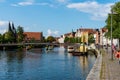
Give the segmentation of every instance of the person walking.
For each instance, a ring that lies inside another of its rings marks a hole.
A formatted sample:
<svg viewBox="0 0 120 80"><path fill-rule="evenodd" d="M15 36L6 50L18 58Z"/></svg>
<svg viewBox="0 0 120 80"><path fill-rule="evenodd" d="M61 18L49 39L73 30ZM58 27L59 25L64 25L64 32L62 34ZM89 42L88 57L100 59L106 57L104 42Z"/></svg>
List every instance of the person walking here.
<svg viewBox="0 0 120 80"><path fill-rule="evenodd" d="M115 48L114 44L112 44L112 53L114 53L115 55L116 51L116 46Z"/></svg>
<svg viewBox="0 0 120 80"><path fill-rule="evenodd" d="M116 53L115 55L119 62L120 65L120 48Z"/></svg>

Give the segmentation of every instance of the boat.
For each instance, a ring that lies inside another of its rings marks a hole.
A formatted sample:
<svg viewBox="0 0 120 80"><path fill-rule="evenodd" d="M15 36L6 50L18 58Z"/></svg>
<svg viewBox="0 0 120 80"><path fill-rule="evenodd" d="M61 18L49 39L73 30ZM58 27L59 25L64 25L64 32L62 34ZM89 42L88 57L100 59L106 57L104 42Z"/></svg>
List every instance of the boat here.
<svg viewBox="0 0 120 80"><path fill-rule="evenodd" d="M69 46L68 45L67 50L69 53L74 52L74 47L73 46Z"/></svg>
<svg viewBox="0 0 120 80"><path fill-rule="evenodd" d="M54 47L50 45L45 47L47 51L48 50L53 50Z"/></svg>
<svg viewBox="0 0 120 80"><path fill-rule="evenodd" d="M78 48L73 51L75 52L72 52L72 55L77 56L83 55L87 55L88 49L87 50L87 45L81 44Z"/></svg>

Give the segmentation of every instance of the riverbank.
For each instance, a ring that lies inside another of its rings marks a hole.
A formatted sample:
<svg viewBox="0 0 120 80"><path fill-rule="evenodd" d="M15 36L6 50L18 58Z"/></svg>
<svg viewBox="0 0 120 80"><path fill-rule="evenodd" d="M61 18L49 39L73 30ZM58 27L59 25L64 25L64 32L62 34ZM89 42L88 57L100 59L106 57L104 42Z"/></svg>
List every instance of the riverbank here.
<svg viewBox="0 0 120 80"><path fill-rule="evenodd" d="M118 59L116 59L113 55L114 59L112 61L111 58L111 49L109 46L108 50L104 49L101 49L101 54L98 52L99 53L95 63L93 67L87 77L86 80L120 80L120 75L119 77L120 73L120 64L118 63Z"/></svg>
<svg viewBox="0 0 120 80"><path fill-rule="evenodd" d="M93 66L93 67L87 77L86 80L100 80L100 76L101 68L102 63L101 65L102 61L102 56L100 51L96 50L98 54L97 58L94 65Z"/></svg>

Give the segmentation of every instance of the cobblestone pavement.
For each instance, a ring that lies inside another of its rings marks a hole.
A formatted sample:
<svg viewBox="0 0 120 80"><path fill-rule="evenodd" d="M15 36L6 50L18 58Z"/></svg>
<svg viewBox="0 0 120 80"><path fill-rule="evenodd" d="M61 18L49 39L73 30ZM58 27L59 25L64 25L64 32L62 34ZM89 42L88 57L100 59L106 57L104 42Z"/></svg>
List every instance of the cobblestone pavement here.
<svg viewBox="0 0 120 80"><path fill-rule="evenodd" d="M102 60L101 74L100 72L101 76L100 77L101 79L99 80L120 80L120 64L118 63L118 59L116 59L113 55L114 59L112 60L111 61L111 56L110 47L107 52L104 48L104 50Z"/></svg>

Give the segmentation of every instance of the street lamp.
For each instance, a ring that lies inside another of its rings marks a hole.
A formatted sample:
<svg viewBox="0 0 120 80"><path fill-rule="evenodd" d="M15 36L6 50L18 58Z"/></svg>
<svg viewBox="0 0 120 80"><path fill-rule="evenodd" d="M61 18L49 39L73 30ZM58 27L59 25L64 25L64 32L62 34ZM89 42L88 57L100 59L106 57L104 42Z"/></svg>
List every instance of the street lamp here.
<svg viewBox="0 0 120 80"><path fill-rule="evenodd" d="M111 60L113 60L113 54L112 50L113 52L112 48L113 40L112 36L112 32L113 30L112 31L113 24L112 23L113 23L112 19L113 21L112 17L113 19L113 14L118 14L116 13L111 9L111 56ZM112 5L112 7L113 7L113 6Z"/></svg>
<svg viewBox="0 0 120 80"><path fill-rule="evenodd" d="M112 47L113 42L112 37L112 18L113 10L111 10L111 58L113 61L113 53L112 50L113 52Z"/></svg>

